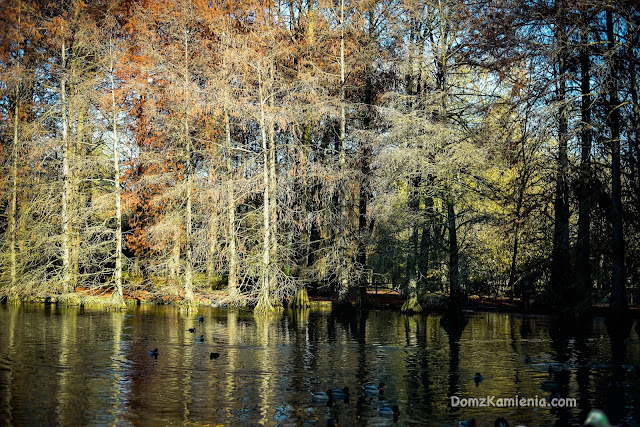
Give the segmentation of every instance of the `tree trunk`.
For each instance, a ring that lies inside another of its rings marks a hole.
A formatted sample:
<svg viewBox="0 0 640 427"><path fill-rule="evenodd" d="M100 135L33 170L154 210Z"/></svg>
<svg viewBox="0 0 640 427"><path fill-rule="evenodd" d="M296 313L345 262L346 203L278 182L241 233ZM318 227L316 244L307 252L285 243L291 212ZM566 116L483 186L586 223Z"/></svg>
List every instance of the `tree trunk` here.
<svg viewBox="0 0 640 427"><path fill-rule="evenodd" d="M111 82L112 119L114 170L114 192L116 212L116 229L115 236L116 242L115 265L114 279L115 283L114 302L118 305L124 306L122 279L122 215L121 204L120 181L119 150L119 140L117 130L117 111L115 97L114 68L113 58L111 62L110 78Z"/></svg>
<svg viewBox="0 0 640 427"><path fill-rule="evenodd" d="M19 87L16 83L15 98L13 136L13 142L11 154L11 166L10 197L8 217L8 238L9 252L10 274L10 286L11 292L14 292L17 285L17 257L16 253L17 239L17 194L18 162L19 126Z"/></svg>
<svg viewBox="0 0 640 427"><path fill-rule="evenodd" d="M347 253L347 242L348 224L347 205L348 191L346 183L346 115L345 100L346 96L345 79L344 25L344 0L340 1L340 23L341 27L340 46L340 107L339 130L339 164L341 179L341 183L339 228L340 232L338 238L338 274L337 295L339 304L349 304L349 263Z"/></svg>
<svg viewBox="0 0 640 427"><path fill-rule="evenodd" d="M185 155L187 188L186 189L186 205L185 210L186 222L185 226L186 230L185 243L186 248L185 263L184 301L190 305L194 302L193 283L193 263L192 208L192 189L193 185L192 160L192 151L189 124L189 111L188 78L189 74L188 63L188 30L185 26L184 35L184 51L185 55L184 82L185 109L184 114L184 132L186 151Z"/></svg>
<svg viewBox="0 0 640 427"><path fill-rule="evenodd" d="M70 160L71 170L70 179L71 187L70 191L72 203L70 203L70 213L69 217L72 243L71 244L71 267L72 285L74 289L77 288L79 281L79 273L81 238L79 230L82 225L79 221L80 208L86 206L86 202L87 196L81 192L80 181L77 177L81 172L77 166L81 157L85 127L86 107L80 106L76 112L75 119L75 138L72 139L70 154ZM76 88L74 92L74 100L81 97ZM69 121L69 128L74 129L70 119ZM76 70L74 67L73 71L74 79L76 78Z"/></svg>
<svg viewBox="0 0 640 427"><path fill-rule="evenodd" d="M358 227L358 244L356 260L362 273L359 275L357 305L360 309L366 307L367 303L368 270L367 267L367 251L368 234L367 207L368 201L371 196L369 185L370 164L372 155L370 146L368 145L362 148L361 167L361 178L359 200ZM367 131L371 131L371 123L373 119L373 84L372 67L369 63L366 69L365 102L367 108L363 122L364 127ZM368 12L370 33L369 36L371 40L374 37L373 32L375 17L372 7Z"/></svg>
<svg viewBox="0 0 640 427"><path fill-rule="evenodd" d="M219 220L217 211L213 205L210 215L208 238L208 246L206 268L206 282L212 289L215 282L216 270L216 260L218 253L218 234ZM213 179L209 180L212 182Z"/></svg>
<svg viewBox="0 0 640 427"><path fill-rule="evenodd" d="M72 283L71 264L71 236L69 210L71 203L71 176L69 154L70 150L68 136L68 111L66 87L66 45L63 39L61 50L61 68L62 74L60 84L61 103L62 139L63 165L63 187L61 212L62 234L62 293L66 294L74 291Z"/></svg>
<svg viewBox="0 0 640 427"><path fill-rule="evenodd" d="M514 236L512 251L512 256L509 277L508 287L511 293L510 297L512 302L515 295L516 272L518 252L519 238L520 226L521 222L522 208L527 181L526 176L526 172L522 170L520 185L518 191L518 197L516 205L515 219ZM521 145L521 152L524 161L524 151L525 138L522 138Z"/></svg>
<svg viewBox="0 0 640 427"><path fill-rule="evenodd" d="M269 173L268 177L269 181L269 193L270 239L270 265L271 265L269 278L270 294L272 298L275 296L277 284L277 268L278 248L277 235L278 231L277 204L276 158L276 147L275 128L274 119L268 121L269 136ZM270 85L274 85L274 66L272 63L269 69L270 73ZM269 96L269 106L273 115L274 102L274 96ZM278 301L274 299L272 304L278 305Z"/></svg>
<svg viewBox="0 0 640 427"><path fill-rule="evenodd" d="M459 284L459 251L457 239L456 216L453 202L449 198L446 202L447 210L447 218L449 241L449 289L452 299L461 299L461 294Z"/></svg>
<svg viewBox="0 0 640 427"><path fill-rule="evenodd" d="M191 171L191 148L190 139L187 135L187 169L186 208L186 227L185 244L186 248L185 261L185 281L184 288L185 294L184 298L187 303L192 303L194 299L193 286L193 253L192 210L192 195L193 179ZM185 120L185 126L188 136L188 120Z"/></svg>
<svg viewBox="0 0 640 427"><path fill-rule="evenodd" d="M568 110L566 96L566 51L568 41L564 21L560 18L556 35L558 43L558 86L557 99L559 103L558 154L555 203L554 201L555 217L555 227L552 253L551 292L553 300L561 306L566 307L568 303L568 291L570 265L569 248L569 208L567 179L568 169L567 143L568 139Z"/></svg>
<svg viewBox="0 0 640 427"><path fill-rule="evenodd" d="M227 237L228 275L228 290L229 296L233 299L237 298L238 290L237 270L238 260L236 250L236 233L235 214L236 210L235 195L233 181L232 148L229 114L225 111L224 117L225 123L226 147L226 164L228 185L227 186L227 214L228 228Z"/></svg>
<svg viewBox="0 0 640 427"><path fill-rule="evenodd" d="M296 309L301 309L308 308L310 305L308 294L306 287L302 286L298 290L294 297L292 298L290 303L290 307Z"/></svg>
<svg viewBox="0 0 640 427"><path fill-rule="evenodd" d="M300 234L301 258L299 262L300 268L300 272L299 276L302 282L302 286L306 286L309 282L310 252L311 254L311 233L306 223L309 214L310 206L310 201L312 198L315 185L311 186L305 186L304 182L299 184L299 189L303 195L300 208L301 212L300 216L303 224ZM310 118L307 118L302 134L302 145L305 152L305 161L308 161L311 147L311 131L312 127Z"/></svg>
<svg viewBox="0 0 640 427"><path fill-rule="evenodd" d="M270 293L271 271L270 257L271 251L270 247L271 241L270 233L271 219L270 214L269 161L269 145L265 127L266 126L265 111L262 80L260 70L258 70L259 88L260 122L263 156L263 242L260 289L257 304L254 311L259 314L264 314L275 311L274 310Z"/></svg>
<svg viewBox="0 0 640 427"><path fill-rule="evenodd" d="M612 177L612 237L613 253L612 262L613 266L612 281L612 290L610 308L615 315L621 315L628 310L625 285L626 281L624 258L624 242L621 195L621 170L620 147L620 116L617 84L618 56L616 52L616 46L613 23L613 13L609 7L606 12L606 18L608 49L611 54L612 61L609 65L609 85L608 89L609 106L608 123L611 133Z"/></svg>
<svg viewBox="0 0 640 427"><path fill-rule="evenodd" d="M591 292L592 288L590 254L591 250L590 237L590 225L591 199L591 157L592 139L590 81L590 59L588 33L588 22L583 22L584 26L581 30L580 64L581 70L581 117L582 127L580 132L581 144L580 177L578 192L579 215L578 220L578 235L576 245L576 294L578 306L584 308L591 306Z"/></svg>
<svg viewBox="0 0 640 427"><path fill-rule="evenodd" d="M417 223L413 223L410 228L410 233L409 247L407 253L407 267L406 272L407 278L406 293L405 300L400 310L404 312L421 312L421 307L418 301L417 278L418 272L417 264L419 249L418 245L419 233L419 227ZM420 175L410 178L408 184L408 199L409 216L417 215L420 203L419 195L420 181Z"/></svg>
<svg viewBox="0 0 640 427"><path fill-rule="evenodd" d="M638 45L640 36L639 36L637 27L632 27L627 31L631 34L635 34L628 48L629 66L629 73L630 78L629 91L631 95L632 103L631 125L634 138L631 142L631 148L632 165L635 165L635 174L632 175L632 181L635 188L636 208L636 212L640 212L640 106L638 98L636 68L637 58L634 54L634 47Z"/></svg>

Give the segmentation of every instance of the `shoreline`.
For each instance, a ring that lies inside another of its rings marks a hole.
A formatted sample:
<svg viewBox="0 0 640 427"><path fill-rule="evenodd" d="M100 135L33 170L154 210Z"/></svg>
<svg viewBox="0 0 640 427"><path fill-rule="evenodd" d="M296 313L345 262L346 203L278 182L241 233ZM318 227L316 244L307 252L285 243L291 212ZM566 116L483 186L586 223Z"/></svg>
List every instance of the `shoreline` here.
<svg viewBox="0 0 640 427"><path fill-rule="evenodd" d="M0 294L0 304L18 304L25 303L115 309L144 304L184 306L183 294L178 290L167 292L155 292L143 289L123 291L125 307L115 304L112 297L113 289L101 288L78 288L75 293L67 294L23 295L8 296L7 294ZM558 312L547 306L538 306L533 309L523 310L518 300L513 302L508 297L493 297L472 295L463 302L464 313L487 312L507 313L529 317L557 317ZM400 311L405 299L397 292L389 290L368 293L368 309L376 309ZM226 290L210 291L194 290L193 308L203 307L232 308ZM431 293L422 305L422 311L414 314L442 314L446 308L446 295ZM318 295L309 295L310 309L335 310L335 298ZM599 304L591 306L591 317L605 317L608 312L608 304ZM253 298L242 295L238 308L251 309L255 302ZM629 312L634 319L640 319L640 305L629 306Z"/></svg>

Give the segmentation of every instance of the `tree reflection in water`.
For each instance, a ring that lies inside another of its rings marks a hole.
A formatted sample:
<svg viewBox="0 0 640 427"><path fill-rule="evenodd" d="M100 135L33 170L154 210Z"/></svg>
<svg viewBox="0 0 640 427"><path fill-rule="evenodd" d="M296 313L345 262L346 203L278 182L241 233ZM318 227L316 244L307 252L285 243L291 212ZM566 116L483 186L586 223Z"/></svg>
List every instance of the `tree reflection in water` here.
<svg viewBox="0 0 640 427"><path fill-rule="evenodd" d="M591 408L602 408L616 425L632 425L631 420L640 419L637 374L627 371L640 364L640 340L635 336L610 339L602 319L591 320L572 329L560 328L554 319L494 313L471 314L467 326L454 333L441 328L438 315L407 316L387 310L338 313L308 310L288 311L273 319L258 319L249 311L204 309L188 314L170 307L143 306L116 313L70 308L0 305L0 424L165 424L302 425L310 423L321 425L337 419L341 425L393 424L393 419L379 416L378 407L399 405L398 425L450 425L474 417L479 425L491 424L502 415L512 425L566 425L582 423ZM546 397L540 383L550 380L557 382L559 395L578 399L578 408L451 408L450 396ZM334 400L329 406L312 402L311 391L348 387L352 390L350 401ZM383 395L362 396L363 385L385 383ZM198 344L187 329L196 325L206 340ZM476 387L472 376L479 371L485 379ZM148 357L149 348L159 348L158 359ZM218 359L210 360L212 351L221 354ZM531 355L531 363L523 362L524 355ZM206 320L200 325L197 320L202 314ZM550 377L548 366L555 367Z"/></svg>

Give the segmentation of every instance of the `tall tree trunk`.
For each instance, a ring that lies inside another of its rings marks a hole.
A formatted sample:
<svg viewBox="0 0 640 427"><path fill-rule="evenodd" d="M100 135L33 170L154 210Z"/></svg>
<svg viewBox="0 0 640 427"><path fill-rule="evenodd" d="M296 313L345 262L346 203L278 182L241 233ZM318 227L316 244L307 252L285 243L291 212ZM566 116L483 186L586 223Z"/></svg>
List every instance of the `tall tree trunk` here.
<svg viewBox="0 0 640 427"><path fill-rule="evenodd" d="M185 98L184 113L184 134L186 149L185 155L187 188L186 189L186 205L185 210L186 222L185 226L186 230L185 243L186 249L185 258L185 270L184 299L187 304L192 304L194 300L193 285L193 263L192 208L193 177L192 146L189 125L189 104L190 100L188 91L189 65L188 61L189 57L188 40L188 30L185 26L184 33L184 94Z"/></svg>
<svg viewBox="0 0 640 427"><path fill-rule="evenodd" d="M422 308L418 302L418 292L417 288L418 282L418 256L419 250L418 246L419 232L419 226L415 221L410 228L410 233L409 247L407 253L407 264L406 273L407 277L406 296L401 311L410 313L413 312L420 312ZM421 184L420 174L410 179L408 183L408 204L410 215L413 216L418 214L420 202L420 182Z"/></svg>
<svg viewBox="0 0 640 427"><path fill-rule="evenodd" d="M269 161L269 146L266 129L265 109L263 91L263 87L260 70L258 70L259 88L260 122L263 157L263 245L262 252L261 281L257 304L254 311L260 314L265 314L274 311L270 294L271 270L270 256L271 252L270 246L271 242L270 232L271 222L270 212Z"/></svg>
<svg viewBox="0 0 640 427"><path fill-rule="evenodd" d="M82 225L79 221L80 208L86 204L87 195L81 193L80 181L77 176L81 173L77 166L81 157L83 146L83 142L85 127L86 109L83 104L75 112L75 128L69 119L69 129L75 129L75 136L72 140L70 155L71 174L70 175L71 191L70 191L72 203L70 204L71 212L69 216L72 243L71 244L71 267L72 285L74 289L77 288L79 281L79 273L81 238L79 230ZM81 96L76 89L73 94L75 99L79 99ZM76 69L74 66L73 71L73 77L76 81Z"/></svg>
<svg viewBox="0 0 640 427"><path fill-rule="evenodd" d="M277 236L278 231L277 210L277 192L276 169L276 149L275 126L274 119L268 121L269 157L269 193L270 239L270 262L271 266L269 279L270 295L272 299L276 292L277 283L276 283L278 247ZM270 76L270 86L272 89L274 82L274 65L273 62L269 68ZM268 102L272 115L274 108L274 97L271 95ZM279 302L274 299L271 304L277 305Z"/></svg>
<svg viewBox="0 0 640 427"><path fill-rule="evenodd" d="M119 141L117 129L117 111L115 97L114 68L112 52L110 67L111 94L112 106L112 118L113 146L114 168L114 192L116 212L116 228L115 237L116 241L115 268L114 276L115 286L114 298L117 305L124 305L122 278L122 217L121 202L120 179L119 152Z"/></svg>
<svg viewBox="0 0 640 427"><path fill-rule="evenodd" d="M611 54L611 62L609 66L609 83L608 92L609 106L608 123L611 135L612 171L612 237L613 253L612 262L613 266L612 279L612 289L610 307L616 316L624 314L628 309L625 285L626 280L624 260L624 242L621 195L621 171L620 148L620 118L617 82L618 59L613 22L613 13L610 7L606 9L606 21L608 45L608 49Z"/></svg>
<svg viewBox="0 0 640 427"><path fill-rule="evenodd" d="M71 188L70 151L68 133L68 111L66 87L66 45L64 39L61 48L61 79L60 83L61 105L62 137L63 167L63 187L61 213L62 233L62 293L64 294L73 292L71 257L71 236L69 210L72 201L71 192ZM64 35L63 29L61 25L61 31Z"/></svg>
<svg viewBox="0 0 640 427"><path fill-rule="evenodd" d="M206 283L212 290L216 279L217 274L216 267L219 251L219 214L216 208L217 204L223 204L225 203L214 189L218 180L217 171L217 164L215 163L218 157L218 152L214 145L212 145L209 153L210 159L210 163L208 173L208 181L210 196L211 198L209 207L210 215L208 223L207 244L208 242L206 265Z"/></svg>
<svg viewBox="0 0 640 427"><path fill-rule="evenodd" d="M340 24L341 28L340 43L340 106L339 129L339 164L341 180L340 208L338 246L338 304L349 304L349 263L347 253L347 242L348 224L347 205L348 191L346 183L346 114L345 101L346 97L345 78L344 24L344 0L340 1Z"/></svg>
<svg viewBox="0 0 640 427"><path fill-rule="evenodd" d="M568 167L567 145L568 141L568 110L566 96L566 53L568 40L561 10L558 20L558 27L556 34L558 45L558 77L557 100L559 104L558 141L558 156L555 200L554 204L555 212L555 224L552 254L551 289L554 301L563 306L567 306L569 290L568 291L570 265L569 246L569 208L567 179Z"/></svg>
<svg viewBox="0 0 640 427"><path fill-rule="evenodd" d="M299 262L300 268L300 272L299 276L302 282L302 287L306 287L309 280L310 254L311 252L311 233L306 226L306 222L308 218L310 208L310 204L315 186L304 185L303 182L299 184L299 190L303 194L300 208L301 212L300 216L303 224L300 235L301 257ZM307 118L302 133L302 146L305 153L305 163L309 158L309 154L311 147L311 134L312 126L310 118Z"/></svg>
<svg viewBox="0 0 640 427"><path fill-rule="evenodd" d="M8 237L9 253L10 275L10 288L13 293L17 284L17 257L16 253L17 239L17 194L18 162L19 126L19 84L16 83L14 112L13 135L13 142L11 154L11 165L10 196L8 218Z"/></svg>
<svg viewBox="0 0 640 427"><path fill-rule="evenodd" d="M640 106L638 96L638 83L636 73L637 58L634 53L634 47L638 45L640 38L638 31L638 26L631 26L627 33L634 34L628 47L629 69L630 83L629 91L631 95L632 103L631 125L634 138L630 145L632 159L632 164L635 165L635 174L632 175L632 181L635 188L636 212L640 213Z"/></svg>
<svg viewBox="0 0 640 427"><path fill-rule="evenodd" d="M362 149L361 166L361 178L359 199L358 230L358 244L356 260L362 271L359 277L358 288L357 307L364 308L367 304L367 288L368 284L367 253L367 243L369 239L368 223L367 218L367 209L368 201L372 195L369 186L370 163L372 154L370 145L368 144ZM365 98L365 104L367 108L363 122L364 127L367 131L371 131L371 125L373 118L373 70L371 64L367 64L366 69ZM375 36L375 20L374 9L372 6L368 11L369 41L373 43Z"/></svg>
<svg viewBox="0 0 640 427"><path fill-rule="evenodd" d="M218 248L219 244L218 237L219 218L216 210L213 205L210 213L208 237L208 246L206 266L206 279L208 286L213 287L216 277L216 260L218 253ZM213 183L213 177L211 177L209 182Z"/></svg>
<svg viewBox="0 0 640 427"><path fill-rule="evenodd" d="M232 146L229 115L225 110L224 118L225 122L226 158L227 180L227 214L228 228L227 237L228 275L228 290L229 296L233 299L237 298L238 292L238 288L237 269L238 261L236 249L236 223L235 218L236 206L233 182Z"/></svg>
<svg viewBox="0 0 640 427"><path fill-rule="evenodd" d="M515 292L516 272L518 252L519 238L522 210L522 206L524 199L524 194L526 186L526 180L524 170L521 177L521 183L518 190L518 198L516 204L514 236L512 251L512 256L510 269L508 286L511 293L510 297L512 301L515 296ZM522 151L524 156L524 139L523 137L522 146Z"/></svg>
<svg viewBox="0 0 640 427"><path fill-rule="evenodd" d="M414 175L407 180L407 200L410 222L409 233L409 245L407 249L405 300L400 310L409 313L421 311L421 307L418 302L418 275L419 249L418 245L419 235L418 215L420 206L420 196L421 176L419 171L414 171ZM408 95L412 97L418 94L416 77L419 73L419 66L417 59L419 56L418 48L411 47L409 54L409 61L411 68L407 74L406 79L406 90ZM415 29L415 25L411 25L409 40L417 47L419 37ZM444 110L444 100L442 106Z"/></svg>
<svg viewBox="0 0 640 427"><path fill-rule="evenodd" d="M579 209L578 226L578 236L576 244L576 291L577 301L580 308L588 308L591 304L591 292L592 288L590 254L591 250L590 233L591 191L591 157L592 139L590 81L591 76L590 67L590 59L588 33L589 22L583 22L581 33L580 65L581 69L581 117L582 127L580 132L581 144L580 179L578 198Z"/></svg>
<svg viewBox="0 0 640 427"><path fill-rule="evenodd" d="M461 298L461 294L459 284L459 250L457 238L456 217L453 201L446 199L447 213L447 218L449 241L449 289L452 299L457 299Z"/></svg>
<svg viewBox="0 0 640 427"><path fill-rule="evenodd" d="M9 247L10 291L15 293L17 284L17 196L19 137L20 109L19 110L20 100L20 79L15 84L15 96L12 151L11 149L10 195L8 215L8 236L7 240ZM21 17L20 5L18 2L18 9L17 13L18 17L17 28L17 51L20 51Z"/></svg>

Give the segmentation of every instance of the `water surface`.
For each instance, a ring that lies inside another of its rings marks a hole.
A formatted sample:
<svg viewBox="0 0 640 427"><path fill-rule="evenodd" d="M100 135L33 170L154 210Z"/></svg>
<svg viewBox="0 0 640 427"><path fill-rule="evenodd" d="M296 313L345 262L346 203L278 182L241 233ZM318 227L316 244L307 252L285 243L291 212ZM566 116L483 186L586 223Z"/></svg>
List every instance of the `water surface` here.
<svg viewBox="0 0 640 427"><path fill-rule="evenodd" d="M627 340L612 347L602 319L595 319L578 337L559 332L553 320L494 313L475 313L458 341L450 339L440 326L438 315L407 317L392 311L371 311L364 315L339 316L326 312L287 313L271 320L258 319L249 312L206 308L187 314L172 307L140 306L121 312L33 305L16 306L0 305L0 425L294 425L325 426L329 419L339 419L340 425L402 425L457 426L459 420L475 418L479 426L492 425L496 417L503 416L513 425L580 425L591 407L603 408L617 425L638 426L640 393L640 341L634 331ZM450 397L547 397L540 384L550 379L549 364L555 368L552 377L561 383L560 395L577 399L578 408L451 408ZM352 390L349 402L335 401L333 405L312 402L311 392L347 386ZM369 399L360 396L363 384L385 382L385 394ZM397 419L381 417L377 408L398 404L401 414ZM485 378L476 385L473 378L477 371ZM159 350L157 360L148 354L153 347ZM210 361L210 352L220 352L220 358ZM523 363L524 355L531 355L532 363Z"/></svg>

